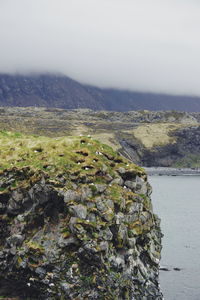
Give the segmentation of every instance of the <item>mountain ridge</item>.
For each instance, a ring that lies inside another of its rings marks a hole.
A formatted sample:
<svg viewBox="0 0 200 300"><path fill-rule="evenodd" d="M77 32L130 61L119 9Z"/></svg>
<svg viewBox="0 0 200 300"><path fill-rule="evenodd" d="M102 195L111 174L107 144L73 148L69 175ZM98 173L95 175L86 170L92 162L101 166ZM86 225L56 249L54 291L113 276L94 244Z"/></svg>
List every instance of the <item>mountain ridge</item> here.
<svg viewBox="0 0 200 300"><path fill-rule="evenodd" d="M101 88L89 85L82 84L66 76L51 74L20 75L0 74L0 106L24 106L22 107L33 106L54 107L68 109L87 108L95 110L123 111L136 110L144 110L144 109L153 111L170 110L186 111L191 112L196 112L200 111L200 97L190 96L182 96L137 92L126 90L122 90L111 88Z"/></svg>

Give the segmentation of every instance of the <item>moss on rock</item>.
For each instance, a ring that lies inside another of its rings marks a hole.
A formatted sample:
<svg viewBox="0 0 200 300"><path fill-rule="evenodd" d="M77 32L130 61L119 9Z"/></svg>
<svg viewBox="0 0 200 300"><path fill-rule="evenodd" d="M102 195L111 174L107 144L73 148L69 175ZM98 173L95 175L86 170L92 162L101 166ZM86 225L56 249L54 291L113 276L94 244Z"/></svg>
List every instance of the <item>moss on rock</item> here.
<svg viewBox="0 0 200 300"><path fill-rule="evenodd" d="M0 238L0 274L0 292L3 296L38 299L162 299L162 294L159 289L158 280L158 273L161 245L161 236L159 220L152 212L150 196L150 189L145 171L120 156L109 147L93 140L89 137L66 137L55 139L43 137L34 137L1 133L2 153L0 161L0 230L2 234ZM11 290L11 285L17 288Z"/></svg>

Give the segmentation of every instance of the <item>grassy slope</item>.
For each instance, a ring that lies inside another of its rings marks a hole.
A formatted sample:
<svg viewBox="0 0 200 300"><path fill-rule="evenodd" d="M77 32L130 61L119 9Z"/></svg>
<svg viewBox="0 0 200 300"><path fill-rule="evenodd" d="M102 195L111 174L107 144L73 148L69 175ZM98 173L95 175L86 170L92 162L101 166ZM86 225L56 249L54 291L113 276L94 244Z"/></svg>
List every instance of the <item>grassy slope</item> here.
<svg viewBox="0 0 200 300"><path fill-rule="evenodd" d="M55 178L61 174L68 173L83 176L95 176L96 172L102 168L102 165L105 165L106 171L112 176L115 170L121 166L127 166L127 168L131 168L143 173L143 169L136 166L135 164L131 163L117 154L112 148L89 137L66 137L52 138L41 136L33 136L10 132L2 131L0 133L0 172L2 173L7 169L24 168L28 167L34 171L40 171L48 173L51 178Z"/></svg>
<svg viewBox="0 0 200 300"><path fill-rule="evenodd" d="M184 115L182 113L172 112L166 112L164 116L160 119L155 119L154 123L135 122L131 111L129 114L102 112L96 112L85 110L78 110L70 111L58 109L32 108L8 108L8 111L3 110L1 114L0 123L0 128L11 131L17 131L28 134L32 134L55 137L70 136L90 135L95 139L110 146L115 150L119 150L121 146L118 139L133 141L133 143L139 143L148 149L153 150L153 147L158 146L164 146L168 144L172 144L176 142L176 137L171 135L174 132L178 129L185 127L191 127L198 124L192 116ZM177 164L178 168L180 166L200 166L198 155L194 157L186 157ZM151 112L137 112L142 116Z"/></svg>
<svg viewBox="0 0 200 300"><path fill-rule="evenodd" d="M170 134L178 129L185 127L188 127L188 125L182 124L164 123L161 123L157 124L146 124L139 126L135 129L132 132L135 137L147 148L152 148L156 146L164 146L168 144L172 144L176 142L176 138L174 136L170 136Z"/></svg>

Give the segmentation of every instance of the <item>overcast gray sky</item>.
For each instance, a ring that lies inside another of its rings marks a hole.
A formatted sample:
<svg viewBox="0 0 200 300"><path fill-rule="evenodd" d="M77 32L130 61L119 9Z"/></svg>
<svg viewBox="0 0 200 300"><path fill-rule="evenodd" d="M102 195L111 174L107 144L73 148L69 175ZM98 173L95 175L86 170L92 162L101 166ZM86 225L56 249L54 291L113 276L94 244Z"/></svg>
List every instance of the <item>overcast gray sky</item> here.
<svg viewBox="0 0 200 300"><path fill-rule="evenodd" d="M66 0L0 0L0 72L59 72L67 75L82 82L108 87L127 88L133 90L174 93L200 95L200 0L194 0Z"/></svg>

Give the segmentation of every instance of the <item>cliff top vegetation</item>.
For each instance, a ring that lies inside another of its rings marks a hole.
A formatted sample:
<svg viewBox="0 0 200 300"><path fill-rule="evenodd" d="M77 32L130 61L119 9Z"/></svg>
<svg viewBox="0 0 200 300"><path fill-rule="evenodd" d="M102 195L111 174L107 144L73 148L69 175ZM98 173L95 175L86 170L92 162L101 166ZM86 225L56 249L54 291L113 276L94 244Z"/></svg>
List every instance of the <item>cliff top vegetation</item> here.
<svg viewBox="0 0 200 300"><path fill-rule="evenodd" d="M0 131L0 143L1 147L0 152L0 172L11 169L29 168L34 172L41 171L53 178L59 177L64 173L76 176L95 176L99 171L100 173L103 165L107 172L112 176L117 169L123 166L134 169L141 173L145 173L143 169L130 162L126 159L122 157L110 147L95 140L88 136L72 136L53 138L43 136L29 135L5 131Z"/></svg>

